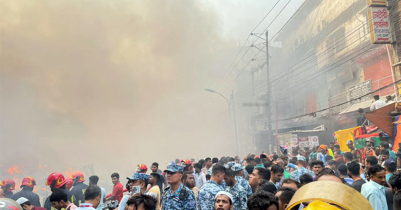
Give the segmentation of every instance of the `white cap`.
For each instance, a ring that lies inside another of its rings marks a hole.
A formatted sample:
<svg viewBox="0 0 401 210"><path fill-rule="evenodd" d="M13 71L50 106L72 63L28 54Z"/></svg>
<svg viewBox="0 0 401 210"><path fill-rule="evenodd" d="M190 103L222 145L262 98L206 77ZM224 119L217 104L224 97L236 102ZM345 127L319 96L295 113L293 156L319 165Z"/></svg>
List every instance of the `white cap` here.
<svg viewBox="0 0 401 210"><path fill-rule="evenodd" d="M221 191L217 193L215 197L216 200L217 196L221 195L225 195L228 196L231 201L232 204L234 202L232 194L228 192L224 191Z"/></svg>
<svg viewBox="0 0 401 210"><path fill-rule="evenodd" d="M21 205L26 202L29 201L27 198L23 197L20 198L15 201L20 205Z"/></svg>

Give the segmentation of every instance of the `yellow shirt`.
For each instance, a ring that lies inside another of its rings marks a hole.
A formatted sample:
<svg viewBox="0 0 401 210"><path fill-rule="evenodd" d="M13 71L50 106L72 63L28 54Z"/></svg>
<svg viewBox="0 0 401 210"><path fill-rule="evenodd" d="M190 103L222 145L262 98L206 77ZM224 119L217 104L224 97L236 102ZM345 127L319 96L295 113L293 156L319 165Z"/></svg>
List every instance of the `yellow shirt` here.
<svg viewBox="0 0 401 210"><path fill-rule="evenodd" d="M196 199L198 194L199 188L195 187L191 189L193 192Z"/></svg>
<svg viewBox="0 0 401 210"><path fill-rule="evenodd" d="M160 190L158 185L153 186L148 192L151 193L155 193L157 196L157 204L156 208L157 210L161 210L160 201L161 197L160 194Z"/></svg>

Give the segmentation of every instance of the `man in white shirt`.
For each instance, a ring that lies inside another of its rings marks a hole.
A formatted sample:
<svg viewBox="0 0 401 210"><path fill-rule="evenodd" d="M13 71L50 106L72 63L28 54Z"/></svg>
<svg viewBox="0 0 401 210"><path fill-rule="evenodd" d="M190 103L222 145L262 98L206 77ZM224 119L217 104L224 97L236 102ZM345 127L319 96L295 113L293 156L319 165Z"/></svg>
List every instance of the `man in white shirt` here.
<svg viewBox="0 0 401 210"><path fill-rule="evenodd" d="M100 202L101 198L101 190L98 186L94 185L93 186L89 186L85 191L84 196L84 200L85 202L80 204L79 208L75 209L78 210L96 210Z"/></svg>
<svg viewBox="0 0 401 210"><path fill-rule="evenodd" d="M206 176L203 172L202 174L202 165L200 163L196 163L195 165L194 163L194 168L195 170L194 175L196 187L200 189L204 184L206 184L207 180L206 182Z"/></svg>
<svg viewBox="0 0 401 210"><path fill-rule="evenodd" d="M390 104L396 103L396 101L394 101L392 96L391 95L387 95L386 97L386 101L385 101L387 105Z"/></svg>
<svg viewBox="0 0 401 210"><path fill-rule="evenodd" d="M374 111L383 107L387 105L387 103L385 101L381 100L380 101L380 96L378 95L374 95L374 100L375 100L372 104L370 108L370 111Z"/></svg>
<svg viewBox="0 0 401 210"><path fill-rule="evenodd" d="M106 193L104 188L100 187L101 191L101 199L99 204L97 208L95 209L99 210L102 210L104 208L104 204ZM97 184L99 180L99 177L95 175L94 175L90 177L89 178L89 186L98 186Z"/></svg>

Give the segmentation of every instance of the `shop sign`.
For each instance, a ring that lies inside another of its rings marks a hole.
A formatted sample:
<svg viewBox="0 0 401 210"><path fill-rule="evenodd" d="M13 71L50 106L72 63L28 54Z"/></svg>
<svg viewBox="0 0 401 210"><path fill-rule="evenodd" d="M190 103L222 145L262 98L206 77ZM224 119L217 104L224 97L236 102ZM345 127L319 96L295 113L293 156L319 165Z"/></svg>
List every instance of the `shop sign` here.
<svg viewBox="0 0 401 210"><path fill-rule="evenodd" d="M374 44L387 44L391 43L391 34L389 17L387 8L385 7L369 7L368 9L369 27L371 38L371 42Z"/></svg>

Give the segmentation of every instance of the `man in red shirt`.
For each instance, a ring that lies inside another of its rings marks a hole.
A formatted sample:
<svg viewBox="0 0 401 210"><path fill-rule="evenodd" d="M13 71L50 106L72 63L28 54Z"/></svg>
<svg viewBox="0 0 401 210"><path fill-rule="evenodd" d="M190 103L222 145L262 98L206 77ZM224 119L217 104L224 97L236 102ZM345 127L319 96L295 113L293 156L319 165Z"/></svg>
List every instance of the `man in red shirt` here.
<svg viewBox="0 0 401 210"><path fill-rule="evenodd" d="M106 197L106 201L113 200L118 200L118 202L120 202L123 196L123 186L120 182L119 179L119 175L118 173L114 173L111 175L112 181L112 182L114 185L113 190L111 194L107 199Z"/></svg>

